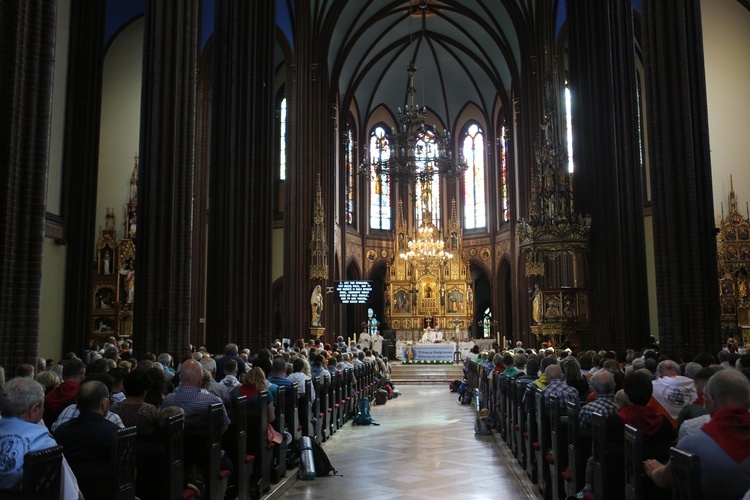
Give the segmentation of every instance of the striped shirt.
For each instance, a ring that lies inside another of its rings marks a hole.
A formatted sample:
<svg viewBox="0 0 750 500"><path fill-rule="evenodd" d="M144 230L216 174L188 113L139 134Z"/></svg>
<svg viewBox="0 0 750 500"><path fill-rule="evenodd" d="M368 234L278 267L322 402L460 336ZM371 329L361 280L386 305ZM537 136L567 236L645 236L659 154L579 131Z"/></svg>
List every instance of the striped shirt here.
<svg viewBox="0 0 750 500"><path fill-rule="evenodd" d="M193 386L178 386L173 393L166 395L161 406L162 409L169 406L177 406L183 409L184 413L184 421L186 427L208 427L208 406L215 403L222 403L220 398L211 394L204 390ZM223 425L229 425L230 421L227 414L226 409L223 404L221 404Z"/></svg>

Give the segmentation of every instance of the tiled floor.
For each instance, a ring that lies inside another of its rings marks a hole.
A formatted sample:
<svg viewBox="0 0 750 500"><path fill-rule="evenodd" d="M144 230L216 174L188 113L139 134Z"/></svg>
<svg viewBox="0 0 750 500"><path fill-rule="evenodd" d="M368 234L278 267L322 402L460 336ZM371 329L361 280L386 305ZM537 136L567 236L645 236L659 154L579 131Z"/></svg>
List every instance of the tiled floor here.
<svg viewBox="0 0 750 500"><path fill-rule="evenodd" d="M303 499L346 498L386 500L391 499L407 500L444 498L467 499L512 498L537 498L524 474L504 446L499 446L492 436L476 436L473 431L475 410L469 405L459 405L456 393L450 393L446 384L424 385L402 385L397 386L402 395L383 406L372 406L372 417L380 426L348 426L337 433L325 448L331 462L341 475L307 481L298 480L281 498L288 499Z"/></svg>

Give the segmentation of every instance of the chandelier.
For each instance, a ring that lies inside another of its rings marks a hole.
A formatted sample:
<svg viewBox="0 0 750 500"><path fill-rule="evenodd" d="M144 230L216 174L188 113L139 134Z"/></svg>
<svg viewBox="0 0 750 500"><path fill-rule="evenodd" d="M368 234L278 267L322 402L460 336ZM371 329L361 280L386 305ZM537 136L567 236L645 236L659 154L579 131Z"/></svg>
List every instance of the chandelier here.
<svg viewBox="0 0 750 500"><path fill-rule="evenodd" d="M432 196L430 183L426 184L422 195L426 202L423 207L423 211L422 220L414 238L410 239L407 243L407 251L399 255L400 258L407 261L417 268L426 268L434 267L439 264L444 264L453 258L453 254L445 249L445 241L442 234L436 227L432 221L432 213L430 209Z"/></svg>
<svg viewBox="0 0 750 500"><path fill-rule="evenodd" d="M372 181L380 180L393 183L405 183L414 186L418 183L424 185L431 182L435 174L452 181L456 180L469 168L461 153L454 159L451 133L445 129L440 133L437 126L427 127L427 106L420 107L415 101L416 90L414 84L414 75L417 70L413 45L412 44L410 62L407 70L409 75L407 92L408 98L404 110L399 107L396 114L397 126L392 128L388 141L378 141L375 151L368 153L366 148L358 172ZM422 19L422 39L425 39L425 16L427 5L423 0L419 5Z"/></svg>

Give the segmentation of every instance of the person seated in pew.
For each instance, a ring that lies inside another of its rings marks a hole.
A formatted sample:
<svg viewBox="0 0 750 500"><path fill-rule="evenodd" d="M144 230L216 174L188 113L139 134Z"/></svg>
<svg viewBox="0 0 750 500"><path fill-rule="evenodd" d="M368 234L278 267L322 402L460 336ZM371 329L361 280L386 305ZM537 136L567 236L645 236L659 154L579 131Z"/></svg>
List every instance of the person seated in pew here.
<svg viewBox="0 0 750 500"><path fill-rule="evenodd" d="M563 372L560 366L556 364L552 364L545 369L545 374L549 383L541 392L545 405L549 408L551 396L557 396L557 404L559 409L566 410L568 401L578 404L579 398L579 393L577 389L566 384L563 378Z"/></svg>
<svg viewBox="0 0 750 500"><path fill-rule="evenodd" d="M677 434L667 417L648 406L653 390L651 375L644 370L639 370L625 377L623 384L623 388L631 404L616 413L611 414L606 421L607 439L609 443L624 443L624 431L625 425L630 425L643 433L643 459L656 459L664 462L668 459L670 447L675 443ZM664 497L664 491L659 489L651 479L645 479L644 484L644 498L660 499Z"/></svg>
<svg viewBox="0 0 750 500"><path fill-rule="evenodd" d="M24 458L27 453L44 450L58 445L44 425L40 424L44 411L45 397L43 385L30 378L14 378L7 382L0 392L0 411L2 415L0 422L0 490L20 490L23 477ZM60 498L66 500L83 499L77 481L65 458L63 456Z"/></svg>
<svg viewBox="0 0 750 500"><path fill-rule="evenodd" d="M224 378L218 382L225 387L231 392L242 384L237 378L238 370L238 366L236 360L230 359L225 363L224 370L225 374Z"/></svg>
<svg viewBox="0 0 750 500"><path fill-rule="evenodd" d="M272 364L271 373L268 377L269 382L278 386L283 386L288 390L293 387L294 382L287 377L287 364L282 357L278 357L273 360Z"/></svg>
<svg viewBox="0 0 750 500"><path fill-rule="evenodd" d="M129 427L133 426L137 427L139 433L149 432L153 430L157 422L159 411L154 405L145 402L146 393L149 383L144 373L139 372L132 372L126 376L124 383L124 389L125 399L119 402L114 402L110 408L110 412L119 415L124 426Z"/></svg>
<svg viewBox="0 0 750 500"><path fill-rule="evenodd" d="M613 373L606 370L601 370L591 375L590 384L597 394L597 398L593 401L583 406L579 413L579 429L582 434L591 435L592 431L591 424L592 417L595 412L600 413L606 417L616 412L617 408L614 393L616 385ZM584 498L586 494L592 493L593 487L593 472L594 464L593 455L587 459L585 474L585 484L582 490L577 493L576 498Z"/></svg>
<svg viewBox="0 0 750 500"><path fill-rule="evenodd" d="M325 368L325 358L323 354L317 354L313 360L313 364L311 368L311 374L312 378L321 377L321 382L326 382L327 380L330 384L331 377L331 373Z"/></svg>
<svg viewBox="0 0 750 500"><path fill-rule="evenodd" d="M103 482L114 480L112 472L109 468L101 470L102 476L90 474L92 468L98 464L105 464L111 461L113 447L120 427L105 419L105 415L109 412L110 396L107 386L101 382L93 380L81 384L77 396L77 405L80 413L78 417L59 426L55 432L55 440L64 448L66 457L78 479L83 496L89 500L108 499L111 493Z"/></svg>
<svg viewBox="0 0 750 500"><path fill-rule="evenodd" d="M579 400L585 401L590 391L589 383L583 376L581 372L580 365L574 357L570 356L560 363L563 370L566 384L576 389L579 394Z"/></svg>
<svg viewBox="0 0 750 500"><path fill-rule="evenodd" d="M254 367L245 375L243 383L232 392L233 397L245 396L247 400L248 409L256 409L258 404L260 392L266 389L268 393L267 400L267 420L269 424L275 420L275 407L274 403L277 395L273 395L269 389L269 383L262 369L256 366Z"/></svg>
<svg viewBox="0 0 750 500"><path fill-rule="evenodd" d="M692 379L694 380L696 390L698 397L694 400L692 404L685 406L680 412L678 419L678 429L681 438L683 435L682 428L685 422L701 416L707 416L708 412L704 405L704 389L709 379L715 374L723 369L719 366L713 365L705 368L700 368ZM699 427L706 423L710 417L701 420ZM693 426L689 426L691 429Z"/></svg>
<svg viewBox="0 0 750 500"><path fill-rule="evenodd" d="M681 375L680 366L673 360L664 360L657 365L657 378L652 382L653 388L653 394L649 406L667 417L673 427L677 428L677 422L681 410L692 403L698 397L693 380Z"/></svg>
<svg viewBox="0 0 750 500"><path fill-rule="evenodd" d="M709 378L704 395L705 404L711 416L710 421L702 426L700 430L689 434L677 444L675 448L700 457L701 475L704 495L713 499L740 499L750 488L750 401L750 382L744 374L735 370L721 370ZM672 472L670 463L663 464L656 460L644 460L645 472L655 483L663 488L669 488L672 483Z"/></svg>
<svg viewBox="0 0 750 500"><path fill-rule="evenodd" d="M180 385L176 387L174 392L165 396L161 408L169 406L178 406L184 410L186 428L195 427L208 428L208 408L211 404L222 403L222 421L221 434L225 432L230 422L225 408L221 399L201 389L203 382L203 369L200 363L191 359L184 362L180 371Z"/></svg>
<svg viewBox="0 0 750 500"><path fill-rule="evenodd" d="M50 430L54 434L61 425L71 420L78 418L80 414L80 410L76 404L72 404L63 410L51 426ZM102 382L107 388L110 394L113 382L113 379L106 373L93 373L95 374L87 375L83 382L96 381ZM105 414L104 418L121 428L125 428L125 426L119 415L110 411Z"/></svg>

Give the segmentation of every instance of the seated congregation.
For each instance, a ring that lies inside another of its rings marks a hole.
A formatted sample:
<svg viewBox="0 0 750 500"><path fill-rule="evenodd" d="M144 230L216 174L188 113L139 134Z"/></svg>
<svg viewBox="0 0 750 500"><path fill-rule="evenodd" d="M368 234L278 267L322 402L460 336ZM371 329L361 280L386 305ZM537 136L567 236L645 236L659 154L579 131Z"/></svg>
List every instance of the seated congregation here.
<svg viewBox="0 0 750 500"><path fill-rule="evenodd" d="M545 499L579 498L614 499L659 499L671 496L676 499L750 499L750 354L736 354L730 344L715 357L708 353L699 354L690 362L661 355L654 348L638 352L630 350L618 361L618 355L611 351L588 351L575 354L567 350L543 349L537 352L520 348L496 354L492 351L465 360L466 383L477 398L477 409L488 409L491 415L478 429L491 425Z"/></svg>
<svg viewBox="0 0 750 500"><path fill-rule="evenodd" d="M374 399L376 391L389 380L389 364L377 353L359 348L299 341L293 347L277 345L254 354L228 343L224 353L214 355L201 348L184 356L176 365L169 353L134 355L131 344L110 339L103 349L92 348L87 364L71 352L57 364L40 360L39 366L23 365L7 383L0 377L0 493L1 498L127 499L202 498L259 498L299 463L297 443L305 435L320 443L327 440L351 419L358 398Z"/></svg>

